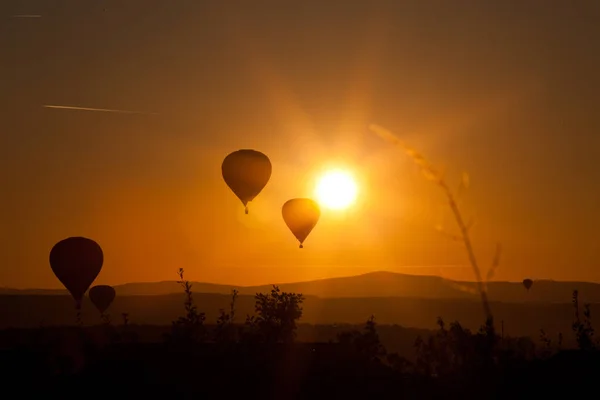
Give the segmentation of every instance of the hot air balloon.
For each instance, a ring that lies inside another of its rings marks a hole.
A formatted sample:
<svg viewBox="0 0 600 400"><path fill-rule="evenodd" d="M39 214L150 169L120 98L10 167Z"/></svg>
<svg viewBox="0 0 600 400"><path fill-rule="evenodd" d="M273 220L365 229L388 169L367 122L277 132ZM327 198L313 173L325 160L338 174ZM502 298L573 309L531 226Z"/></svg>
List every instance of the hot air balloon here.
<svg viewBox="0 0 600 400"><path fill-rule="evenodd" d="M269 181L272 171L272 166L268 157L261 152L249 149L241 149L227 155L222 164L222 175L224 180L228 186L240 200L245 208L245 213L248 214L248 203L254 199L263 189Z"/></svg>
<svg viewBox="0 0 600 400"><path fill-rule="evenodd" d="M90 299L99 312L103 315L113 301L115 297L116 293L114 288L110 286L106 285L97 285L92 287L89 291L89 295Z"/></svg>
<svg viewBox="0 0 600 400"><path fill-rule="evenodd" d="M529 291L529 290L532 286L533 285L533 281L530 279L524 279L523 282L524 287Z"/></svg>
<svg viewBox="0 0 600 400"><path fill-rule="evenodd" d="M103 262L103 252L100 246L94 241L90 239L82 237L71 237L60 241L54 245L50 252L49 259L50 265L55 275L70 293L75 300L79 318L79 312L83 296L98 275L102 268Z"/></svg>
<svg viewBox="0 0 600 400"><path fill-rule="evenodd" d="M307 198L296 198L287 201L282 207L282 216L287 226L298 240L300 243L299 248L303 248L303 243L317 223L320 217L320 209L318 205L314 200Z"/></svg>

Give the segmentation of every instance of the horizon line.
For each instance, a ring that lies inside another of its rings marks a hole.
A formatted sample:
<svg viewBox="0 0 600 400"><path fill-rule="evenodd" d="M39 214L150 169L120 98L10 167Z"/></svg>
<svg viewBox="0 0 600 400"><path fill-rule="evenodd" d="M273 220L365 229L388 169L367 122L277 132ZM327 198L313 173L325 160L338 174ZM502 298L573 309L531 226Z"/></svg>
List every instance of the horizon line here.
<svg viewBox="0 0 600 400"><path fill-rule="evenodd" d="M348 275L325 278L321 278L298 281L265 283L249 285L237 285L229 283L219 283L204 281L200 281L190 280L191 283L230 287L233 288L252 288L275 285L279 286L283 285L298 284L337 279L351 278L380 273L387 273L420 277L424 277L441 278L448 281L459 283L476 283L476 280L455 280L442 277L438 275L423 275L409 274L384 270L378 270L355 275ZM0 286L0 290L35 291L68 291L63 286L62 288L56 287L47 288L41 287L31 287L21 288L4 286ZM141 284L177 283L177 280L161 280L159 281L133 281L115 284L109 285L115 287L128 285ZM548 278L540 278L533 281L546 281L564 283L583 283L600 284L598 281L586 280L559 280ZM491 280L492 283L508 283L521 284L520 280ZM91 284L90 288L96 286Z"/></svg>

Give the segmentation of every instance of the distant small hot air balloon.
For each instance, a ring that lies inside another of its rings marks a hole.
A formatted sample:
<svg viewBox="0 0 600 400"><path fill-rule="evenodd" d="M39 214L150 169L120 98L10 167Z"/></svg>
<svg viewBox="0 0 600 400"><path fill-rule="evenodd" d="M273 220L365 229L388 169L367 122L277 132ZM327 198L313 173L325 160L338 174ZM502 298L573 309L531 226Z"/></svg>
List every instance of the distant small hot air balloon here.
<svg viewBox="0 0 600 400"><path fill-rule="evenodd" d="M248 203L254 199L263 189L269 181L272 171L272 165L268 157L264 154L258 151L249 149L242 149L231 153L226 156L222 164L222 175L225 182L228 186L240 200L245 208L245 213L248 214Z"/></svg>
<svg viewBox="0 0 600 400"><path fill-rule="evenodd" d="M529 291L529 290L532 286L533 285L533 281L530 279L524 279L523 282L524 287Z"/></svg>
<svg viewBox="0 0 600 400"><path fill-rule="evenodd" d="M94 241L90 239L82 237L71 237L60 241L54 245L50 252L49 257L50 266L55 275L70 293L76 302L76 307L78 311L78 320L82 299L85 293L101 271L103 263L103 252L100 246Z"/></svg>
<svg viewBox="0 0 600 400"><path fill-rule="evenodd" d="M282 207L282 216L287 226L300 243L299 248L303 248L303 243L307 237L316 225L320 217L320 209L318 205L314 200L307 198L296 198L287 201Z"/></svg>
<svg viewBox="0 0 600 400"><path fill-rule="evenodd" d="M89 291L89 295L90 299L95 306L102 315L104 314L114 300L116 293L114 288L110 286L106 285L97 285L92 287Z"/></svg>

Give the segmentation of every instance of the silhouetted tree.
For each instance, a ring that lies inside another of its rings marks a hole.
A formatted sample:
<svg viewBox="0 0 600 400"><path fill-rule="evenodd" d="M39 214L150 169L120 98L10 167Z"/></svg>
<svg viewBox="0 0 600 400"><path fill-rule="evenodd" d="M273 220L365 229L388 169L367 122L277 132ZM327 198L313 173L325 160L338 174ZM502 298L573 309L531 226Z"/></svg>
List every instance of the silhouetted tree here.
<svg viewBox="0 0 600 400"><path fill-rule="evenodd" d="M372 361L381 360L381 357L386 355L386 348L381 344L378 332L376 326L375 317L371 316L367 321L363 332L356 330L348 331L337 334L337 339L340 344L350 346L361 355Z"/></svg>
<svg viewBox="0 0 600 400"><path fill-rule="evenodd" d="M277 285L273 285L273 288L269 294L257 293L255 296L255 308L256 316L248 317L246 321L246 326L251 330L244 336L248 339L250 338L259 339L268 343L290 343L295 339L297 326L295 322L302 317L303 312L302 305L304 298L302 294L282 292Z"/></svg>
<svg viewBox="0 0 600 400"><path fill-rule="evenodd" d="M387 355L386 360L392 369L397 372L402 374L411 373L414 368L413 363L406 358L396 353L392 353Z"/></svg>

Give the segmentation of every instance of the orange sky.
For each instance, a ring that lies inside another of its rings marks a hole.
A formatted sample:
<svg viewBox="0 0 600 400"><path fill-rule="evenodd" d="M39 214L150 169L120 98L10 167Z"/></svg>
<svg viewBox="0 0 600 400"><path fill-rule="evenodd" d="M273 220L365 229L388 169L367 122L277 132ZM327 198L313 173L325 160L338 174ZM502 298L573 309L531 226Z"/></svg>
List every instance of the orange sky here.
<svg viewBox="0 0 600 400"><path fill-rule="evenodd" d="M524 277L600 281L598 234L600 194L600 127L595 116L600 85L600 28L593 18L600 10L596 1L547 6L532 1L474 2L464 8L441 1L348 1L341 7L316 1L285 4L268 0L226 6L219 2L106 1L106 13L95 3L60 2L53 8L40 1L2 3L0 7L0 74L6 78L0 83L0 255L0 287L60 287L47 262L51 245L66 237L81 235L96 239L105 251L105 265L96 283L173 280L179 267L185 267L188 279L245 285L301 280L382 270L440 275L455 279L471 279L463 249L434 231L437 223L455 229L442 195L403 154L364 129L371 121L386 126L446 170L456 185L462 170L470 172L472 187L464 198L464 212L477 218L473 236L481 262L487 269L497 240L505 248L497 279L520 280ZM329 165L348 167L358 178L361 190L357 205L345 213L326 212L301 251L282 220L280 206L289 198L311 195L317 172ZM241 205L222 180L219 167L226 154L240 148L254 148L270 155L274 175L245 216ZM135 115L44 109L45 104L146 111L158 115ZM10 19L14 14L41 14L42 19Z"/></svg>

